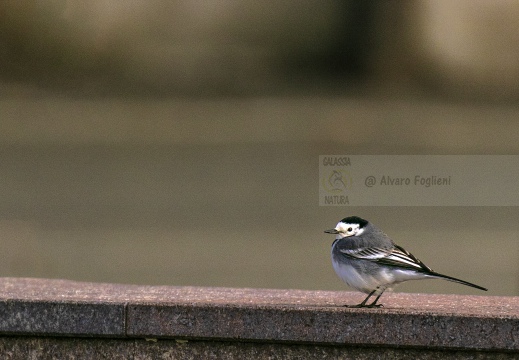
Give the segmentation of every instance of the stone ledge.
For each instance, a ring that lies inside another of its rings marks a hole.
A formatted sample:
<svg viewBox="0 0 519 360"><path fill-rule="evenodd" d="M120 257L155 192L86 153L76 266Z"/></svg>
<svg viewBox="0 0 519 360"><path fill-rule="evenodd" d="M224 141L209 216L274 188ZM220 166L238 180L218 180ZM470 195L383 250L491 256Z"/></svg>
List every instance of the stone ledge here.
<svg viewBox="0 0 519 360"><path fill-rule="evenodd" d="M141 339L74 338L56 337L41 337L19 336L17 337L0 337L0 352L3 360L19 360L36 359L40 360L71 359L106 359L115 360L138 359L244 359L264 360L285 359L352 360L394 359L403 360L418 360L422 359L433 360L486 359L517 360L517 353L511 352L480 352L464 350L448 350L409 348L381 347L333 346L308 344L264 343L253 342L219 341L205 341L201 340L179 341L171 339L160 339L156 341Z"/></svg>
<svg viewBox="0 0 519 360"><path fill-rule="evenodd" d="M167 338L224 342L249 341L265 343L275 343L380 347L447 350L519 351L519 297L466 296L389 293L383 297L384 309L348 309L340 305L358 303L364 295L350 292L180 287L84 283L63 280L2 278L0 282L0 333L4 335L16 335L46 337L54 336L132 339L141 338Z"/></svg>

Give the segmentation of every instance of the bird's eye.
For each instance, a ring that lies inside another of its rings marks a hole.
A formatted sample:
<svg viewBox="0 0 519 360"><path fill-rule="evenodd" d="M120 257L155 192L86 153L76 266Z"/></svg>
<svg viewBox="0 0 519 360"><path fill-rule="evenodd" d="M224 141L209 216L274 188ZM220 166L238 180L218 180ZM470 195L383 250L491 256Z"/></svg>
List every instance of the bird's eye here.
<svg viewBox="0 0 519 360"><path fill-rule="evenodd" d="M352 232L353 228L352 230L352 227L350 227L346 230L349 232Z"/></svg>

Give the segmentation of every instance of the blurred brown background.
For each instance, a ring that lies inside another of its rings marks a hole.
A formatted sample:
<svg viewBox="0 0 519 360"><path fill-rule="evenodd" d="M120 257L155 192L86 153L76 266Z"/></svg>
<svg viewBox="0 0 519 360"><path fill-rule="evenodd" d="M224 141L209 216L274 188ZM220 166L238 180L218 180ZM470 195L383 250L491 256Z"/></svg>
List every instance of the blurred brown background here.
<svg viewBox="0 0 519 360"><path fill-rule="evenodd" d="M52 277L91 281L154 284L321 289L346 289L332 270L328 252L333 239L322 232L352 213L369 219L435 270L489 287L489 295L519 295L519 210L515 207L318 207L318 156L326 154L517 154L519 126L519 4L514 1L342 1L338 0L262 1L213 0L209 1L118 0L7 0L0 2L0 240L0 276ZM482 294L476 290L438 280L401 284L399 291Z"/></svg>

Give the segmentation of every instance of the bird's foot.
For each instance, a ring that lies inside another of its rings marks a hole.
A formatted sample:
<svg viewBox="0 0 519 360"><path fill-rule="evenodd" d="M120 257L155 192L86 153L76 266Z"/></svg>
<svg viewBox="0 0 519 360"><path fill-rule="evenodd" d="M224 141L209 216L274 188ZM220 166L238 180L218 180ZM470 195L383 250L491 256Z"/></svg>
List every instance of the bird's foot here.
<svg viewBox="0 0 519 360"><path fill-rule="evenodd" d="M362 304L352 305L343 305L343 307L352 308L379 308L383 307L383 304L367 304L369 305L364 304L360 303Z"/></svg>
<svg viewBox="0 0 519 360"><path fill-rule="evenodd" d="M369 305L364 305L364 307L371 308L379 308L384 307L383 304L371 304Z"/></svg>

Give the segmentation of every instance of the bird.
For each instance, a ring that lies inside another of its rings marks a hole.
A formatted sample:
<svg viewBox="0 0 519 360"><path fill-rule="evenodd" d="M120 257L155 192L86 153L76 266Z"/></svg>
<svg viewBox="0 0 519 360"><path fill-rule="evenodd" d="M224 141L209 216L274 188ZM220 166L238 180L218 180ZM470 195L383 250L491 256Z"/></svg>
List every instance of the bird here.
<svg viewBox="0 0 519 360"><path fill-rule="evenodd" d="M335 228L325 231L325 233L337 235L331 249L332 265L337 275L349 286L368 295L359 305L343 305L347 307L362 308L374 308L384 306L377 303L385 290L405 281L427 279L442 279L473 287L485 291L489 289L454 277L441 274L434 271L413 255L402 247L397 245L383 232L369 221L357 216L349 216L339 221ZM369 299L375 296L375 300L368 304Z"/></svg>

